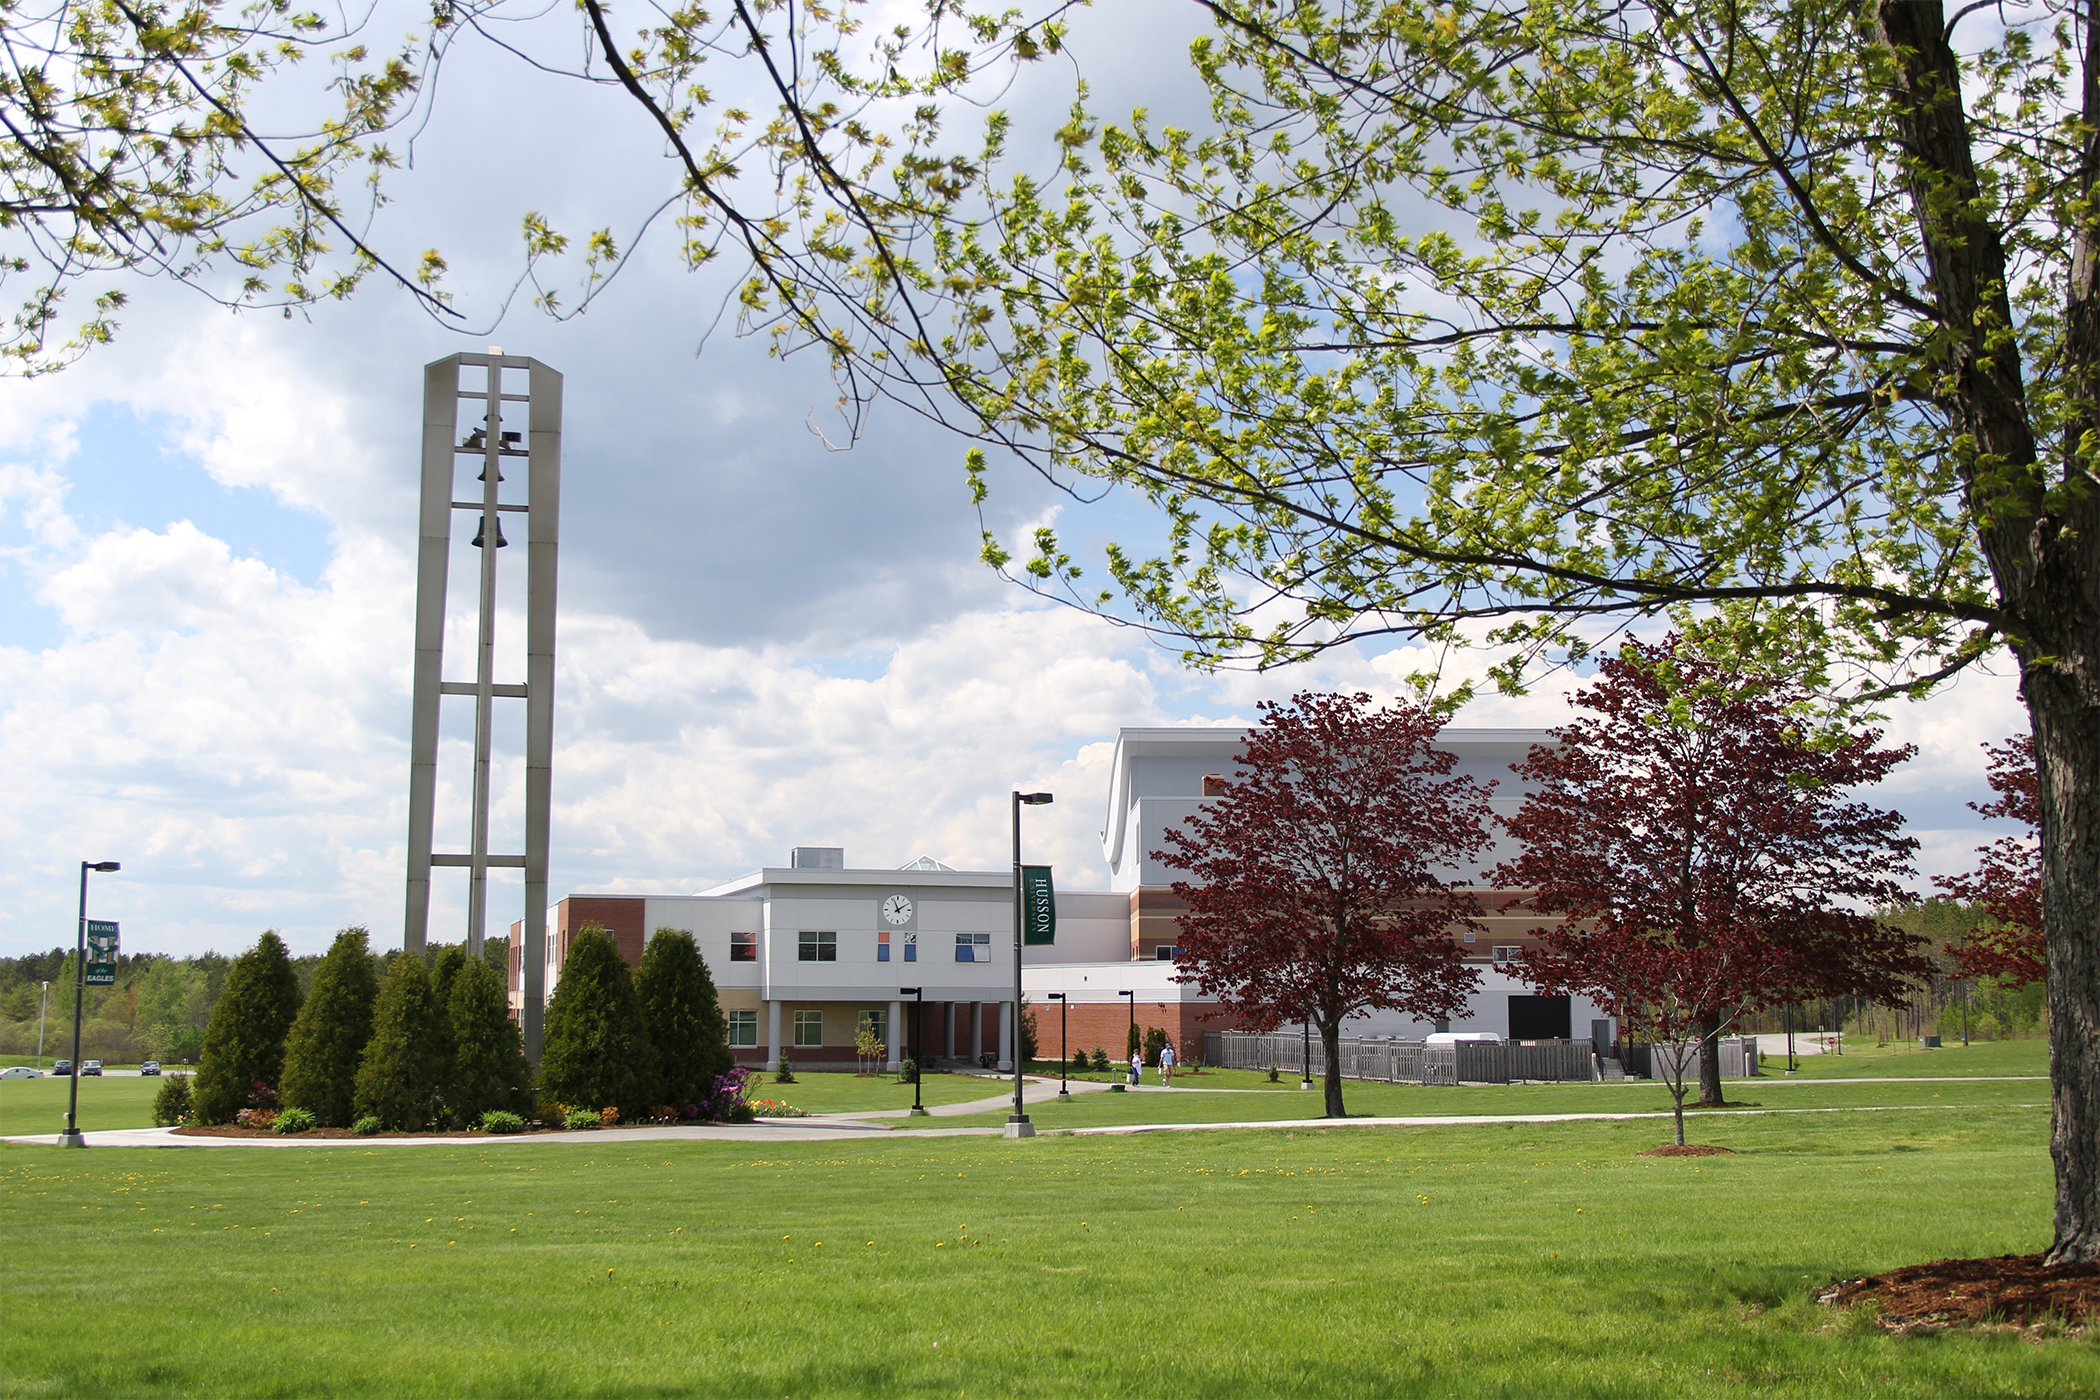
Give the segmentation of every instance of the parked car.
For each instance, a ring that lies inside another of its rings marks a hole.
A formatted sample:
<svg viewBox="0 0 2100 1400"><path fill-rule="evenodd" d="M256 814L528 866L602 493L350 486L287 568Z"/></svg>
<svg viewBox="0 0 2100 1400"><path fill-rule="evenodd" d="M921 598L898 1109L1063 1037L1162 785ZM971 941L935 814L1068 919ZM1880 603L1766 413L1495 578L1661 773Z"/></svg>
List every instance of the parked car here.
<svg viewBox="0 0 2100 1400"><path fill-rule="evenodd" d="M156 1077L163 1073L158 1061L148 1060L141 1064L139 1072L142 1077Z"/></svg>
<svg viewBox="0 0 2100 1400"><path fill-rule="evenodd" d="M42 1077L42 1071L34 1068L22 1066L11 1066L0 1070L0 1079L18 1079Z"/></svg>
<svg viewBox="0 0 2100 1400"><path fill-rule="evenodd" d="M70 1075L73 1071L73 1062L69 1059L59 1059L54 1061L51 1070L51 1075Z"/></svg>
<svg viewBox="0 0 2100 1400"><path fill-rule="evenodd" d="M99 1077L103 1075L103 1063L96 1059L87 1059L82 1062L80 1073L84 1076L94 1076Z"/></svg>

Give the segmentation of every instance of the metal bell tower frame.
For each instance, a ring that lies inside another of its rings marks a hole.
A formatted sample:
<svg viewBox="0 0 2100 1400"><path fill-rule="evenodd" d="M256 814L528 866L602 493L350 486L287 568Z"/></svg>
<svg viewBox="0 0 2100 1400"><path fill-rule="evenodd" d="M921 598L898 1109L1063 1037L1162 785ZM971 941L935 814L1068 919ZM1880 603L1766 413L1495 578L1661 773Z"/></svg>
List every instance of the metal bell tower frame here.
<svg viewBox="0 0 2100 1400"><path fill-rule="evenodd" d="M523 868L525 889L520 966L520 1023L527 1059L538 1063L544 1018L557 552L563 380L559 373L529 357L504 355L495 346L486 354L460 353L428 364L425 382L404 948L417 953L426 945L432 867L465 867L469 873L467 951L480 957L487 923L487 871L492 868ZM432 852L441 700L448 695L474 699L473 787L470 850L458 853ZM488 849L493 704L500 699L523 699L526 705L525 851L497 855ZM448 565L454 517L474 513L479 561L478 630L474 681L443 680ZM523 685L496 681L495 626L497 566L504 514L525 516L527 591L525 679ZM499 499L504 466L526 475L524 503ZM478 462L479 477L465 493L455 484ZM480 417L481 426L462 435L461 417Z"/></svg>

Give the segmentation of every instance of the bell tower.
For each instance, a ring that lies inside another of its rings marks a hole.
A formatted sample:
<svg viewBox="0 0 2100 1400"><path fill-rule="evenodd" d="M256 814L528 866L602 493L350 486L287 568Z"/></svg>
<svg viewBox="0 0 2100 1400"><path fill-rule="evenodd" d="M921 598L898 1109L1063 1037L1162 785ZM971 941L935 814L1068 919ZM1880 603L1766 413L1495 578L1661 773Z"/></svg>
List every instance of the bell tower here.
<svg viewBox="0 0 2100 1400"><path fill-rule="evenodd" d="M486 354L460 353L426 365L413 686L406 903L403 947L419 953L427 942L431 868L464 867L468 877L467 951L480 957L487 923L487 872L492 868L522 868L524 876L519 1018L526 1056L536 1065L541 1052L546 976L546 942L557 554L563 380L559 373L529 357L507 356L493 346ZM441 704L449 696L473 700L472 794L468 850L433 852ZM525 702L525 800L523 852L493 853L488 847L493 710L498 700ZM462 512L474 515L479 582L473 680L443 678L448 575L454 521ZM505 514L525 545L526 601L523 683L497 680L496 610L499 555L512 543L502 527ZM477 425L462 433L462 419Z"/></svg>

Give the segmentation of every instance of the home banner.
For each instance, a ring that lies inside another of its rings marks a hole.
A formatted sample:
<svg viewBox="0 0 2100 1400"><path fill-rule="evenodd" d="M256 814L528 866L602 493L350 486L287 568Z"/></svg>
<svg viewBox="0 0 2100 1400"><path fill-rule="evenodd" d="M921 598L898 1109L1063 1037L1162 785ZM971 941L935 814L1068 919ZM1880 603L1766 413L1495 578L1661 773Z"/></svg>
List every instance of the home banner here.
<svg viewBox="0 0 2100 1400"><path fill-rule="evenodd" d="M1022 866L1022 875L1024 945L1054 945L1056 914L1051 866Z"/></svg>
<svg viewBox="0 0 2100 1400"><path fill-rule="evenodd" d="M117 922L89 920L87 926L85 971L82 984L113 986L116 980L116 967L119 949L119 926Z"/></svg>

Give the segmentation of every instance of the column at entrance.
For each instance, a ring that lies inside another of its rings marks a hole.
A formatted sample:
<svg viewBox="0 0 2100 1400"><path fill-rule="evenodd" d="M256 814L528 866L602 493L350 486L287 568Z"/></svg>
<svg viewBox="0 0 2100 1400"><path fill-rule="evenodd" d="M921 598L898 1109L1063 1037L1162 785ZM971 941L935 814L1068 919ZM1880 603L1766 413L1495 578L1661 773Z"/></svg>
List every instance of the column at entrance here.
<svg viewBox="0 0 2100 1400"><path fill-rule="evenodd" d="M956 1003L952 1001L944 1002L943 1016L945 1029L944 1057L952 1062L956 1057Z"/></svg>
<svg viewBox="0 0 2100 1400"><path fill-rule="evenodd" d="M973 1001L967 1004L969 1009L971 1037L970 1060L972 1067L978 1067L983 1053L983 1003Z"/></svg>
<svg viewBox="0 0 2100 1400"><path fill-rule="evenodd" d="M765 1067L769 1069L777 1065L784 1052L781 1037L781 1014L780 1003L776 1000L768 1000L766 1004L766 1036L767 1052Z"/></svg>
<svg viewBox="0 0 2100 1400"><path fill-rule="evenodd" d="M892 1000L889 1004L885 1037L887 1044L887 1072L894 1074L902 1069L903 1057L899 1052L904 1036L902 1013L903 1003L899 1000Z"/></svg>

